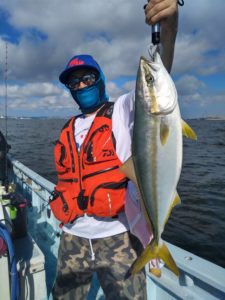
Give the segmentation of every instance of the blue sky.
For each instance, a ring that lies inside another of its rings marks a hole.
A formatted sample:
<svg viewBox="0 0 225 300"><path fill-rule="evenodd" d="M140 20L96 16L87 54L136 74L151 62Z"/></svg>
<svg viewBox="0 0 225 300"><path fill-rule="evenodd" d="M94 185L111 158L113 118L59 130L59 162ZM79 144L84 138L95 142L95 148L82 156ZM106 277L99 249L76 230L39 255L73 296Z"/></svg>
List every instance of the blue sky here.
<svg viewBox="0 0 225 300"><path fill-rule="evenodd" d="M8 45L8 115L15 116L71 116L77 112L76 105L65 88L58 81L58 77L69 59L75 54L84 53L92 54L100 64L106 76L108 93L114 102L118 96L134 87L135 79L140 55L147 55L147 48L151 38L151 28L145 24L143 9L145 1L135 0L123 0L111 1L97 0L93 1L55 0L19 0L1 0L0 9L0 115L4 115L4 99L5 91L4 80L5 58L5 46L6 40ZM215 116L225 117L225 47L224 36L225 20L224 16L225 6L225 0L186 0L184 6L179 9L179 26L172 73L177 89L181 111L184 118Z"/></svg>

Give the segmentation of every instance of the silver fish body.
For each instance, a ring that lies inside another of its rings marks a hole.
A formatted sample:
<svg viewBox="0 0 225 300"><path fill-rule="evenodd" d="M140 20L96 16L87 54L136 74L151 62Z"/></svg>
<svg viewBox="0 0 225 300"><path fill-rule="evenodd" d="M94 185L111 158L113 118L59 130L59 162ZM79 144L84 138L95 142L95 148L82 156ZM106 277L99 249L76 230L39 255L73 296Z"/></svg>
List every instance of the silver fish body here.
<svg viewBox="0 0 225 300"><path fill-rule="evenodd" d="M135 261L131 268L131 273L134 274L144 267L151 259L160 259L179 277L179 270L166 245L161 238L162 232L174 206L181 202L176 190L180 175L182 166L182 157L183 147L182 136L184 135L192 139L197 139L195 132L181 119L177 96L177 92L172 79L163 65L160 56L157 52L155 46L150 49L150 61L141 56L136 82L134 126L132 142L132 156L120 169L129 178L135 182L139 190L141 204L150 230L153 230L154 236L153 240L148 244L139 258ZM160 272L155 272L155 276L160 276Z"/></svg>
<svg viewBox="0 0 225 300"><path fill-rule="evenodd" d="M176 89L171 78L164 67L157 52L157 57L152 63L143 58L140 59L140 64L137 77L135 101L135 116L132 146L132 154L135 171L145 210L153 226L155 241L160 244L160 239L166 221L175 197L177 184L180 176L182 164L182 132L181 119ZM151 77L149 84L148 80L148 73Z"/></svg>
<svg viewBox="0 0 225 300"><path fill-rule="evenodd" d="M140 191L142 205L148 224L152 227L154 234L154 238L134 264L132 268L132 273L136 273L150 260L154 258L162 259L173 272L178 275L179 271L169 251L163 242L161 236L172 209L179 201L176 189L178 181L180 176L182 164L182 129L180 112L177 98L177 94L175 86L170 76L164 66L158 53L152 47L151 58L149 61L141 56L136 82L135 105L135 113L132 146L132 156L137 184Z"/></svg>

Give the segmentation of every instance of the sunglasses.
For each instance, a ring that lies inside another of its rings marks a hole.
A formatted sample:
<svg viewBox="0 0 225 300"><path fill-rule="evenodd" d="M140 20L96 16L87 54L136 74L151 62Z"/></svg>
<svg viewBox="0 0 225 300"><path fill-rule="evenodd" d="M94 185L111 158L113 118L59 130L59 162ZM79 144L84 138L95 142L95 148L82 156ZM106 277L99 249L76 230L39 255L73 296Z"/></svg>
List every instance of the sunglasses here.
<svg viewBox="0 0 225 300"><path fill-rule="evenodd" d="M81 76L81 77L78 78L78 77L71 78L67 84L66 85L67 88L71 90L78 90L80 85L80 82L82 82L86 85L89 86L93 85L96 81L97 77L96 74L92 73Z"/></svg>

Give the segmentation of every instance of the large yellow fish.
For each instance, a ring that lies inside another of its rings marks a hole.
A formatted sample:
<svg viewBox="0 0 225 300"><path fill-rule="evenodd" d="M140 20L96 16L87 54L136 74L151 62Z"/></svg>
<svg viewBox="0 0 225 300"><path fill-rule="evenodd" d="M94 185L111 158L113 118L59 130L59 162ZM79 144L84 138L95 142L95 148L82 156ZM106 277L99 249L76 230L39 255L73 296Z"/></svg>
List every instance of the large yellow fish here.
<svg viewBox="0 0 225 300"><path fill-rule="evenodd" d="M136 183L140 191L142 208L145 214L146 221L153 230L154 238L146 247L141 255L134 263L131 270L132 274L137 272L141 269L152 259L156 258L160 259L178 276L179 270L166 245L161 238L165 225L170 215L172 208L181 202L176 190L182 167L182 133L193 139L197 138L192 129L181 119L177 96L177 92L172 79L163 65L160 56L155 47L150 47L150 61L141 56L136 82L134 126L132 144L132 159L129 159L120 169L132 180Z"/></svg>

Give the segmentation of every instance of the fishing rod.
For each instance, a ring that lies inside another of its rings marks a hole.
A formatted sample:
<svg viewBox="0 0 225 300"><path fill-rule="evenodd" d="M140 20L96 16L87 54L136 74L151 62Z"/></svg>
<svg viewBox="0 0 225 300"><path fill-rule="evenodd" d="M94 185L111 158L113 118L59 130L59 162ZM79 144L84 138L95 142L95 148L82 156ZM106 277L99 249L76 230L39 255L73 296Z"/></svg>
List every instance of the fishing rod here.
<svg viewBox="0 0 225 300"><path fill-rule="evenodd" d="M7 158L8 146L7 142L8 134L8 45L6 41L5 48L6 46L5 53L5 141L6 139L5 148L5 181L6 191L8 188L8 163Z"/></svg>
<svg viewBox="0 0 225 300"><path fill-rule="evenodd" d="M152 41L153 45L157 45L160 44L160 22L157 23L152 26Z"/></svg>
<svg viewBox="0 0 225 300"><path fill-rule="evenodd" d="M152 43L155 45L159 45L160 43L160 22L157 23L152 26ZM178 0L177 2L179 6L183 6L184 4L184 0Z"/></svg>
<svg viewBox="0 0 225 300"><path fill-rule="evenodd" d="M7 123L8 119L8 115L7 111L8 101L7 83L8 79L8 45L6 41L5 46L5 68L4 72L5 90L5 114L3 118L4 118L5 126L5 136L0 130L0 185L6 186L5 187L7 192L8 186L8 168L7 153L10 147L7 142L8 132L8 127Z"/></svg>
<svg viewBox="0 0 225 300"><path fill-rule="evenodd" d="M157 23L153 25L152 26L152 41L153 45L159 45L160 43L160 22ZM184 4L184 0L177 0L177 4L180 6L183 6ZM143 8L145 9L147 6L147 4L145 4Z"/></svg>

